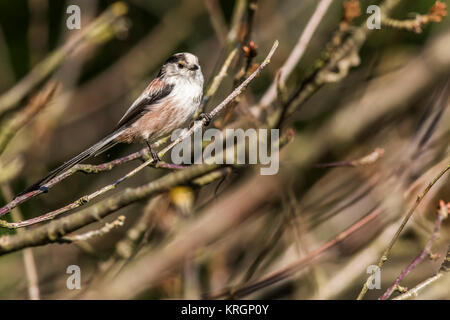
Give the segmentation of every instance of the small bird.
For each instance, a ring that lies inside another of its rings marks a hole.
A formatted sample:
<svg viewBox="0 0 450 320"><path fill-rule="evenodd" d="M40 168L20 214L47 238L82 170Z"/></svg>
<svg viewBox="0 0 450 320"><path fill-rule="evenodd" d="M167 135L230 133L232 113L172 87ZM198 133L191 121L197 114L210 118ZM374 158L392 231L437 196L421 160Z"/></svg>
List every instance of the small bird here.
<svg viewBox="0 0 450 320"><path fill-rule="evenodd" d="M151 147L151 142L189 123L200 105L202 99L204 78L197 57L190 53L175 53L162 66L157 76L134 102L119 121L115 129L103 139L52 171L46 176L22 192L19 196L32 191L40 189L46 183L58 175L84 160L90 157L99 155L119 143L131 143L137 141L145 141L155 162L161 161L157 154ZM209 122L210 116L205 113L199 116Z"/></svg>

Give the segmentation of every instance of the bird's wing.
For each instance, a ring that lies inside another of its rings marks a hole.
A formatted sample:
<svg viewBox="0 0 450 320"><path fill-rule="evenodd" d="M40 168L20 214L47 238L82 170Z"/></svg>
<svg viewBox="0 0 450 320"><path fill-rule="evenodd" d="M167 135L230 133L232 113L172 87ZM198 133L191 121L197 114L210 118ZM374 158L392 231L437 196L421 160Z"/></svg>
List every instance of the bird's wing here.
<svg viewBox="0 0 450 320"><path fill-rule="evenodd" d="M143 115L154 105L160 102L163 98L167 96L172 92L174 85L172 84L167 84L163 81L156 77L148 86L139 97L138 100L137 98L117 124L117 129L123 126L131 123L135 121Z"/></svg>

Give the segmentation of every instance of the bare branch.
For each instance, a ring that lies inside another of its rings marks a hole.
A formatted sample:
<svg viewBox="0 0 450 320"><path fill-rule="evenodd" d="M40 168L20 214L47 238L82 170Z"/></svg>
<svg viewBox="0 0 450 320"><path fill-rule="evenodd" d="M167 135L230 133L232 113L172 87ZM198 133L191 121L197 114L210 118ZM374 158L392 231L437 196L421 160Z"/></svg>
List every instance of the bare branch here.
<svg viewBox="0 0 450 320"><path fill-rule="evenodd" d="M444 278L449 279L450 274L449 269L450 271L450 247L449 247L445 258L438 273L435 275L422 282L413 288L404 293L396 297L392 300L405 300L417 297L421 291L433 284L434 284L439 280L444 280Z"/></svg>
<svg viewBox="0 0 450 320"><path fill-rule="evenodd" d="M280 69L281 73L279 81L285 83L290 74L301 59L314 33L332 2L332 0L321 0L318 4L314 12L300 36L296 45L283 65ZM273 82L260 101L258 105L268 106L274 101L277 95L276 82Z"/></svg>
<svg viewBox="0 0 450 320"><path fill-rule="evenodd" d="M93 238L102 236L108 233L112 230L119 227L124 226L125 216L121 215L111 223L107 223L101 228L97 230L90 231L79 235L71 235L65 236L60 239L60 242L64 243L66 242L68 243L80 241L85 241Z"/></svg>

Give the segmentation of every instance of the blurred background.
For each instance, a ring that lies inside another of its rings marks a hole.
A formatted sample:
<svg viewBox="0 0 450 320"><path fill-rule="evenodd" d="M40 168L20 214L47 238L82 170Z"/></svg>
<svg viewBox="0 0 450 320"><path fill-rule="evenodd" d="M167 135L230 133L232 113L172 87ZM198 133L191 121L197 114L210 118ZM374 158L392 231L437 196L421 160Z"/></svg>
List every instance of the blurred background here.
<svg viewBox="0 0 450 320"><path fill-rule="evenodd" d="M232 227L214 235L213 241L198 241L168 266L167 271L143 290L123 293L122 298L168 299L179 298L230 297L237 289L239 298L284 299L356 299L368 275L365 268L377 262L417 196L449 163L450 112L449 108L450 68L449 17L443 16L441 21L429 21L417 31L391 25L369 32L358 48L342 60L351 67L333 66L325 76L339 75L337 81L327 80L314 88L314 93L297 100L281 131L291 137L280 153L280 173L275 177L258 180L259 170L248 167L231 168L222 177L202 187L188 183L121 209L98 222L77 230L81 234L99 228L123 215L125 222L101 236L68 244L50 244L0 255L0 299L49 299L78 298L96 286L98 279L108 272L120 273L137 259L168 257L167 251L181 236L191 239L185 232L205 215L217 212L246 212ZM108 134L133 101L155 76L163 62L175 52L191 52L198 56L208 88L233 48L237 48L237 54L217 92L206 104L208 111L224 99L252 68L263 60L275 40L281 43L270 64L249 87L226 117L222 115L213 125L243 127L263 126L255 119L250 119L253 110L263 110L258 116L263 123L283 105L275 98L264 108L259 108L278 71L288 59L316 9L319 0L262 0L258 1L202 0L128 1L93 33L65 51L67 44L85 31L94 20L112 8L114 1L0 0L0 122L1 150L0 159L1 207L36 180ZM310 40L303 55L286 80L285 89L289 98L311 84L323 64L364 26L367 5L398 2L387 16L398 21L414 21L416 16L428 14L437 1L336 1L331 1ZM378 299L405 268L422 252L433 233L439 201L450 202L449 177L444 174L428 193L401 234L381 272L381 290L368 290L367 299ZM141 162L131 161L106 172L90 174L77 173L54 186L49 192L19 205L21 220L32 218L64 206L111 183L136 167ZM410 288L439 272L450 243L448 219L443 222L430 253L400 284ZM166 170L148 168L110 192L90 202L89 206L120 193L128 187L140 186L166 174ZM51 83L57 83L57 89L47 103L27 121L14 120L36 95L46 90ZM117 146L87 163L100 164L127 155L143 148L138 144ZM418 297L425 299L449 299L449 275L438 280ZM81 30L69 30L66 25L68 6L74 4L81 9ZM81 290L67 290L68 265L81 267ZM243 49L252 41L257 45L257 56L250 60ZM62 55L61 61L53 65L46 60L56 53ZM0 236L14 236L18 231L1 228ZM277 276L267 285L251 287L272 275ZM270 192L270 196L258 200L254 195ZM12 222L12 214L7 214L1 218ZM28 85L21 81L31 75ZM448 0L439 2L448 8ZM348 17L359 6L354 17Z"/></svg>

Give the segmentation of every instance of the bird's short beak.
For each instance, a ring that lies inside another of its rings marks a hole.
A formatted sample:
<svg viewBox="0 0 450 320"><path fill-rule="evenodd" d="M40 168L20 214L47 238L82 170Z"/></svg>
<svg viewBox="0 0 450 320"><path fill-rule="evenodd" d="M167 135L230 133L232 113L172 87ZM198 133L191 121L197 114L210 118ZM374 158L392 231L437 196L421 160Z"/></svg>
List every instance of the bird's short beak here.
<svg viewBox="0 0 450 320"><path fill-rule="evenodd" d="M194 71L198 70L199 68L199 66L195 64L194 66L193 64L193 66L189 68L189 70Z"/></svg>

